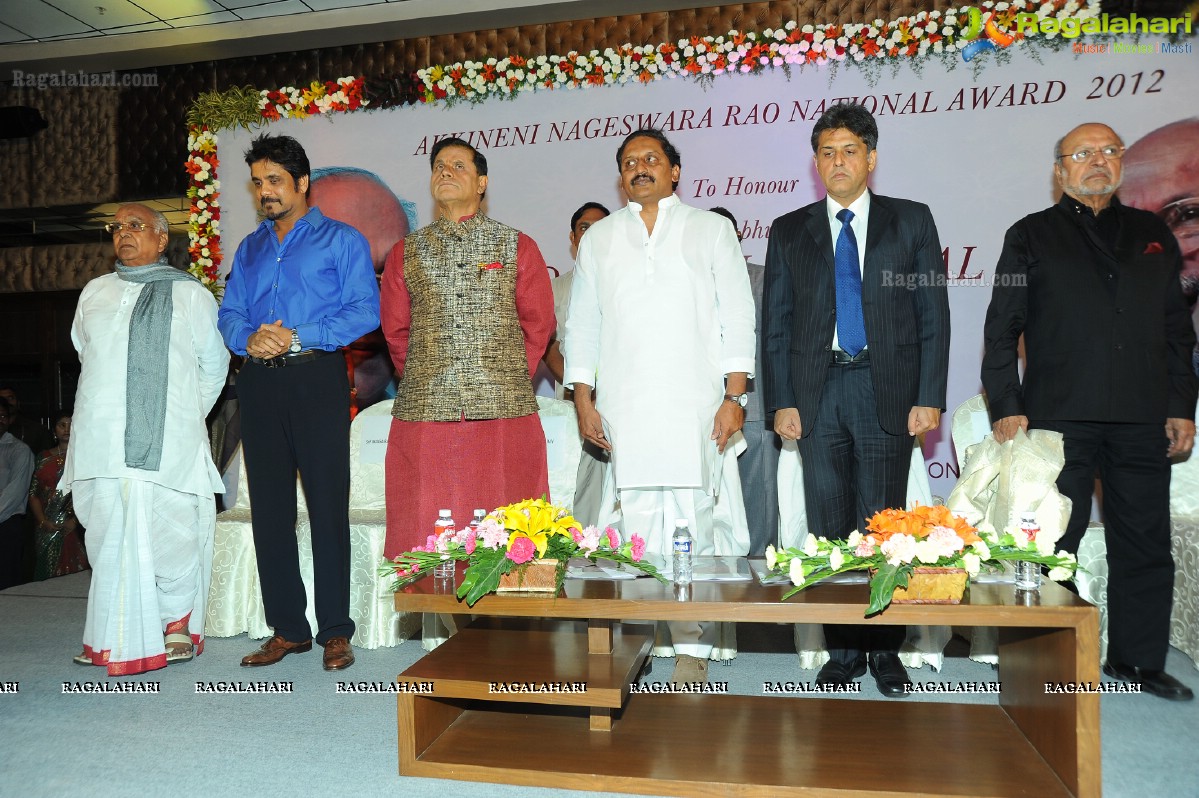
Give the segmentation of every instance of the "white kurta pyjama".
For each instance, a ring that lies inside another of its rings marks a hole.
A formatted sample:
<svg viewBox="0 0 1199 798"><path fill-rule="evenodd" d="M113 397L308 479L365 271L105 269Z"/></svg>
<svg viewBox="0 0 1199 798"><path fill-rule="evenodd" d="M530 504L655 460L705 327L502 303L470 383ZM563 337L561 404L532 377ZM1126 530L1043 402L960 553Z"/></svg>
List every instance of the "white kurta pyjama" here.
<svg viewBox="0 0 1199 798"><path fill-rule="evenodd" d="M731 515L740 516L741 535L715 537L712 504L721 481L724 461L711 438L714 417L725 393L724 375L735 372L754 373L755 310L744 258L731 223L721 216L687 206L672 195L660 201L653 233L648 233L635 201L592 226L580 242L564 345L566 385L578 382L596 386L597 404L612 451L613 475L624 511L624 532L644 535L649 552L668 557L674 518L688 518L700 554L743 555L749 550L740 491L730 491ZM671 626L677 652L707 657L711 637Z"/></svg>
<svg viewBox="0 0 1199 798"><path fill-rule="evenodd" d="M73 414L72 438L60 486L74 493L76 513L87 531L86 546L93 569L84 634L84 649L95 665L106 665L111 676L138 673L165 665L164 630L185 619L198 654L202 650L204 611L211 563L215 513L213 494L224 490L219 473L211 460L205 418L225 385L229 356L216 326L216 303L207 289L194 282L174 282L165 421L160 469L150 471L126 467L124 452L127 357L130 315L144 286L110 274L92 280L81 293L72 328L72 339L83 364Z"/></svg>

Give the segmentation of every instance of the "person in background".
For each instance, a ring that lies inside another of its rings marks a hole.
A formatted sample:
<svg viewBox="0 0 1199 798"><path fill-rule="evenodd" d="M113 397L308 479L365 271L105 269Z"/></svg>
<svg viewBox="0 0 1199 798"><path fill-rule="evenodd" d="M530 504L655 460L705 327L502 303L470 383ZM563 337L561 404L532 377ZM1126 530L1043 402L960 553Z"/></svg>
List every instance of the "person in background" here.
<svg viewBox="0 0 1199 798"><path fill-rule="evenodd" d="M37 455L29 496L29 508L35 523L35 558L34 579L38 581L81 571L89 567L83 543L82 530L75 515L71 497L58 489L59 482L63 473L70 440L72 417L68 411L56 415L54 426L55 445Z"/></svg>
<svg viewBox="0 0 1199 798"><path fill-rule="evenodd" d="M748 448L738 456L738 464L750 538L749 557L763 557L768 544L777 544L779 524L778 467L781 450L781 439L773 429L773 417L766 414L762 394L757 380L751 378L747 385L747 402L742 432ZM754 299L756 315L756 328L761 331L762 317L762 293L764 270L762 265L749 263L747 258L746 266ZM713 207L711 211L729 219L735 230L739 230L737 219L730 211L722 207ZM762 339L760 334L757 338L756 363L762 363Z"/></svg>
<svg viewBox="0 0 1199 798"><path fill-rule="evenodd" d="M22 583L21 573L26 534L25 515L29 482L34 468L34 456L29 447L10 433L8 429L12 416L11 406L6 399L0 398L0 590Z"/></svg>
<svg viewBox="0 0 1199 798"><path fill-rule="evenodd" d="M0 399L4 399L10 404L11 420L9 427L9 433L19 440L23 442L34 452L42 451L51 447L54 441L52 436L38 420L27 418L22 412L22 406L14 388L10 385L0 386Z"/></svg>
<svg viewBox="0 0 1199 798"><path fill-rule="evenodd" d="M584 525L598 524L604 474L608 464L607 453L584 439L577 474L572 515ZM552 281L557 329L544 357L545 363L561 387L564 364L561 346L565 336L565 327L569 312L570 295L575 273L573 268ZM587 230L596 222L610 215L609 209L597 202L586 202L572 214L569 237L572 258L577 257L578 246ZM563 386L564 398L573 398L573 393Z"/></svg>

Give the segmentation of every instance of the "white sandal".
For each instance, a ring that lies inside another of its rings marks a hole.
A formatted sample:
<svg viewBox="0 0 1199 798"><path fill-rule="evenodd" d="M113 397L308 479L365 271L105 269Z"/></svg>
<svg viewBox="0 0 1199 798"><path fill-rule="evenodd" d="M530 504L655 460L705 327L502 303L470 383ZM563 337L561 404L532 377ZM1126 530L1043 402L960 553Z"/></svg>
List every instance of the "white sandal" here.
<svg viewBox="0 0 1199 798"><path fill-rule="evenodd" d="M171 664L185 662L192 660L194 656L194 646L191 638L189 634L181 633L173 633L165 636L164 641L167 647L166 656L166 663ZM172 651L169 646L173 645L184 644L189 646L185 652L181 651Z"/></svg>

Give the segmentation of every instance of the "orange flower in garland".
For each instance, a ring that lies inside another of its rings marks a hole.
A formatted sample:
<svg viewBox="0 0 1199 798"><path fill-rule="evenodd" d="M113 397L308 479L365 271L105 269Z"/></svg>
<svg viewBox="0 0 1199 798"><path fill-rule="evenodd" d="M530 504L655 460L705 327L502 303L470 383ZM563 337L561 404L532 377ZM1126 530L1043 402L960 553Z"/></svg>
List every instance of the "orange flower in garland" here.
<svg viewBox="0 0 1199 798"><path fill-rule="evenodd" d="M876 513L867 523L867 532L880 544L895 535L908 535L918 539L926 538L935 528L946 528L952 530L967 546L982 539L977 535L977 530L962 518L953 514L947 507L918 505L910 510L888 508Z"/></svg>

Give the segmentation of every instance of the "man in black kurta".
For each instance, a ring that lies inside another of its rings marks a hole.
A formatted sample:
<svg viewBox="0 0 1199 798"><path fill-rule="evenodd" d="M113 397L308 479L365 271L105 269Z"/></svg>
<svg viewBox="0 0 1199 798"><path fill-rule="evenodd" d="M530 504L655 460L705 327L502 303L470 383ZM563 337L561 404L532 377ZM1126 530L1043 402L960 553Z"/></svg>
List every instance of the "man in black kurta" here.
<svg viewBox="0 0 1199 798"><path fill-rule="evenodd" d="M1171 455L1185 455L1193 445L1197 382L1188 362L1195 339L1180 286L1181 255L1171 230L1154 214L1122 205L1113 195L1120 184L1123 143L1105 124L1086 124L1072 130L1058 143L1054 171L1064 194L1058 204L1022 219L1007 231L986 320L982 380L988 396L996 441L1002 442L1028 427L1059 431L1064 435L1065 464L1056 484L1073 502L1072 514L1060 547L1075 554L1088 523L1095 470L1102 480L1109 572L1109 648L1105 674L1141 684L1146 691L1173 700L1191 700L1192 691L1164 672L1169 636L1174 568L1170 547L1169 492ZM1023 333L1027 363L1022 383L1018 371L1018 340Z"/></svg>

